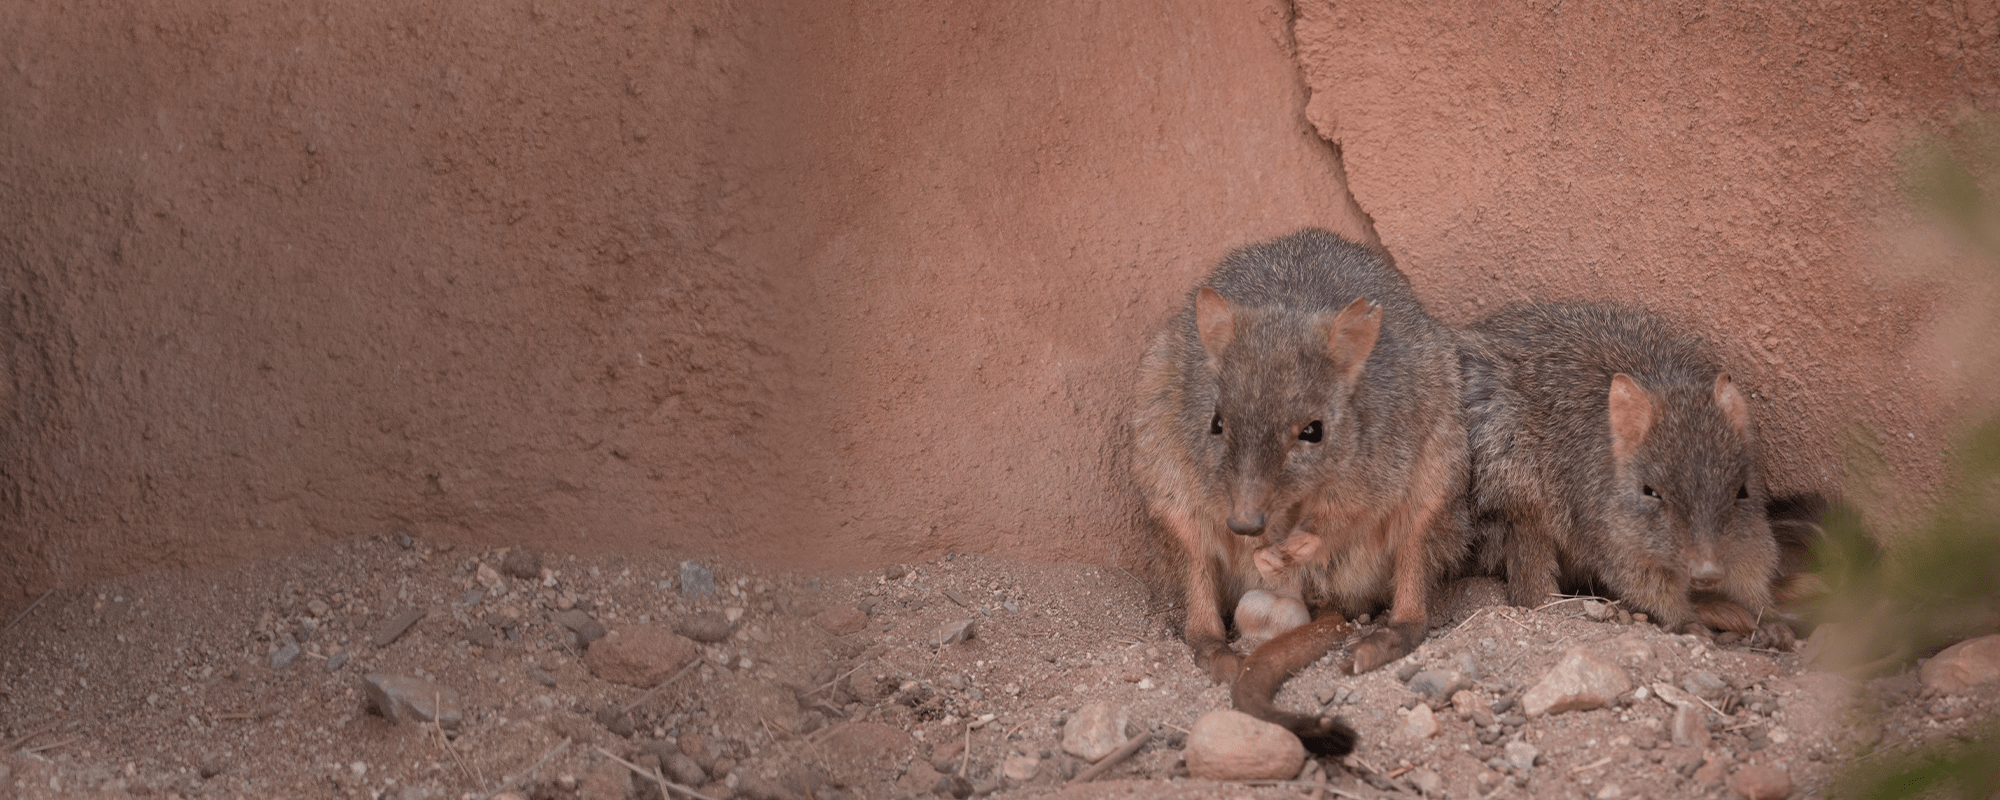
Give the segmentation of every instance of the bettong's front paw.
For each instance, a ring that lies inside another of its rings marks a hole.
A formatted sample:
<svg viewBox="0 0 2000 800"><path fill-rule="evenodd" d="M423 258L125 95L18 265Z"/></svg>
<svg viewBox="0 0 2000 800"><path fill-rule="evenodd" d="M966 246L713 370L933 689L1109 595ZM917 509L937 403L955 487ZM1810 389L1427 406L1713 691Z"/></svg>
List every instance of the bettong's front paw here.
<svg viewBox="0 0 2000 800"><path fill-rule="evenodd" d="M1241 671L1241 658L1225 643L1211 643L1198 649L1196 655L1196 665L1208 673L1214 683L1230 686Z"/></svg>
<svg viewBox="0 0 2000 800"><path fill-rule="evenodd" d="M1423 625L1406 623L1386 627L1371 634L1355 647L1351 666L1352 674L1359 675L1374 670L1411 652L1422 636Z"/></svg>

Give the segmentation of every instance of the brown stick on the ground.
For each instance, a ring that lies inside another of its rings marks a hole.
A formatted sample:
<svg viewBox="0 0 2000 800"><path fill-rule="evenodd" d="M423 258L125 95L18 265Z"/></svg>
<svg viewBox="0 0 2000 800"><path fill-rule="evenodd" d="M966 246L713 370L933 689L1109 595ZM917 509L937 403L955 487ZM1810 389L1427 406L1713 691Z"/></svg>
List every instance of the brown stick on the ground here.
<svg viewBox="0 0 2000 800"><path fill-rule="evenodd" d="M12 752L35 737L51 731L56 727L56 723L48 723L32 729L8 743L4 748L0 748L0 753Z"/></svg>
<svg viewBox="0 0 2000 800"><path fill-rule="evenodd" d="M1089 768L1072 778L1069 783L1073 784L1089 782L1131 756L1147 744L1151 738L1150 732L1143 732L1129 740Z"/></svg>
<svg viewBox="0 0 2000 800"><path fill-rule="evenodd" d="M650 689L620 710L619 716L624 716L654 696L660 691L700 665L703 661L702 657L698 656L673 675Z"/></svg>
<svg viewBox="0 0 2000 800"><path fill-rule="evenodd" d="M715 798L705 795L689 787L667 780L659 774L645 769L631 762L622 759L601 747L596 747L597 752L624 766L641 777L652 780L662 788L663 793L667 790L671 790L699 800L715 800Z"/></svg>
<svg viewBox="0 0 2000 800"><path fill-rule="evenodd" d="M491 792L478 796L478 800L489 800L494 796L509 789L530 775L558 753L568 748L572 743L572 739L566 738L561 742L552 747L525 770L512 776L503 776L503 780L498 788Z"/></svg>
<svg viewBox="0 0 2000 800"><path fill-rule="evenodd" d="M0 629L0 631L11 630L23 618L51 594L53 590L47 590L32 603L13 618L5 629Z"/></svg>
<svg viewBox="0 0 2000 800"><path fill-rule="evenodd" d="M484 790L483 774L476 773L468 767L466 762L452 744L441 725L441 699L438 692L434 692L433 704L432 709L434 730L442 747L450 753L457 765L468 779L474 780L475 788Z"/></svg>

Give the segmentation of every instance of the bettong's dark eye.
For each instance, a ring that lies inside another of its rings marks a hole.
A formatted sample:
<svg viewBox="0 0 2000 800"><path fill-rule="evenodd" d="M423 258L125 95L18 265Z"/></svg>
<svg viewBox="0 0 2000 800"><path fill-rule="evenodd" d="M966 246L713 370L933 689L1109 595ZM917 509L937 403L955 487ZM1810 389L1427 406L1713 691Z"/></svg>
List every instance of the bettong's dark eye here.
<svg viewBox="0 0 2000 800"><path fill-rule="evenodd" d="M1209 433L1212 435L1220 435L1223 431L1223 426L1222 419L1218 411L1212 418Z"/></svg>
<svg viewBox="0 0 2000 800"><path fill-rule="evenodd" d="M1642 492L1644 496L1654 499L1660 499L1660 496L1652 486L1648 485L1642 485Z"/></svg>
<svg viewBox="0 0 2000 800"><path fill-rule="evenodd" d="M1298 439L1310 443L1318 443L1322 440L1323 434L1323 427L1321 421L1313 420L1303 427L1298 435Z"/></svg>

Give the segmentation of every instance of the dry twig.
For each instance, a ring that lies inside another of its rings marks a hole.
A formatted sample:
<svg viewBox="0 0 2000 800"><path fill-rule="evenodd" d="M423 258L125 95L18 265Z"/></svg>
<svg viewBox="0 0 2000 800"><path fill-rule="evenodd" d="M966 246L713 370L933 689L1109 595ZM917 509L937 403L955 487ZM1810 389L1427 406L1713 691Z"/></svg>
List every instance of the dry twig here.
<svg viewBox="0 0 2000 800"><path fill-rule="evenodd" d="M1147 744L1151 738L1151 732L1143 732L1127 740L1124 744L1084 771L1079 773L1068 782L1072 784L1085 783L1096 778L1112 767L1128 758Z"/></svg>
<svg viewBox="0 0 2000 800"><path fill-rule="evenodd" d="M494 796L509 789L531 775L550 759L571 745L572 739L566 738L563 741L552 747L525 770L510 776L504 776L501 785L493 791L480 796L480 800L489 800Z"/></svg>
<svg viewBox="0 0 2000 800"><path fill-rule="evenodd" d="M701 793L690 787L668 780L656 772L649 771L631 762L622 759L601 747L597 747L597 752L627 768L643 778L652 780L662 788L663 794L670 790L698 800L717 800Z"/></svg>
<svg viewBox="0 0 2000 800"><path fill-rule="evenodd" d="M31 604L16 615L4 629L0 629L0 631L10 630L52 593L52 590L46 590Z"/></svg>
<svg viewBox="0 0 2000 800"><path fill-rule="evenodd" d="M698 656L673 675L650 689L620 710L619 716L624 716L642 704L701 664L703 659Z"/></svg>

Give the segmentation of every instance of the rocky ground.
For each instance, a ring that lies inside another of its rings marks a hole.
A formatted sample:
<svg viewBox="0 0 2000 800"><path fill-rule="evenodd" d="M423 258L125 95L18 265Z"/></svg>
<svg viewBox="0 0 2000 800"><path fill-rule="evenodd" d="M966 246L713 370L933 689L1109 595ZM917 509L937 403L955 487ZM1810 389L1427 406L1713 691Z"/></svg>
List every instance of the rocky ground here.
<svg viewBox="0 0 2000 800"><path fill-rule="evenodd" d="M0 641L0 797L659 798L665 781L711 798L1078 797L1618 798L1827 796L1845 764L1968 732L1993 710L1995 660L1981 647L1932 659L1923 670L1861 683L1802 667L1800 655L1665 632L1610 605L1580 598L1533 610L1499 604L1496 585L1476 580L1452 587L1433 635L1413 656L1363 677L1343 677L1323 662L1286 686L1281 703L1342 713L1363 737L1353 757L1307 761L1279 779L1219 782L1189 776L1213 768L1208 735L1189 740L1199 718L1228 706L1227 692L1208 683L1137 580L1115 567L1022 564L968 555L845 576L777 575L672 557L542 557L525 550L480 552L394 535L319 546L303 555L219 571L141 575L52 593L14 618ZM1093 761L1129 742L1138 748L1082 782ZM1232 734L1223 750L1257 738Z"/></svg>

